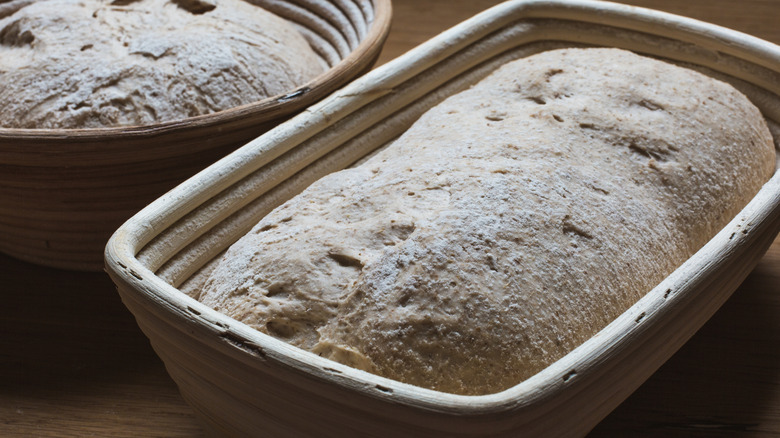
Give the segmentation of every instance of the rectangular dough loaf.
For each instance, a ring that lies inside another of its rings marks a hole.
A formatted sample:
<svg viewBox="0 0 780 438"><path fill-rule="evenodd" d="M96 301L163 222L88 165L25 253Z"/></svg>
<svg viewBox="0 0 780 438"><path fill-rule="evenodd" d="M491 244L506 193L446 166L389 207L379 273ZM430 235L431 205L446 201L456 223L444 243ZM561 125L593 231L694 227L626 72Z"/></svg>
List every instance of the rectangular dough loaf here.
<svg viewBox="0 0 780 438"><path fill-rule="evenodd" d="M501 391L526 379L593 336L698 250L752 198L775 169L773 141L760 112L732 86L696 72L618 49L557 49L507 64L476 85L431 109L391 146L357 167L327 176L268 215L230 249L208 279L200 298L203 302L270 335L345 364L414 385L457 394L483 394Z"/></svg>

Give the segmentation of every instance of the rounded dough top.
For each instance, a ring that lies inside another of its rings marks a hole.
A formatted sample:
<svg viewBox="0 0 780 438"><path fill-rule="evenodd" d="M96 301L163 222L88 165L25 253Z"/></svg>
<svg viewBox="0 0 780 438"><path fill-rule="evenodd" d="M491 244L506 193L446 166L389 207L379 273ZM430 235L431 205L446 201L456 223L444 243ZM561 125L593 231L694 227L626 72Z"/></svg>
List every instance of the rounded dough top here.
<svg viewBox="0 0 780 438"><path fill-rule="evenodd" d="M328 67L292 24L243 0L42 0L34 2L17 0L18 10L0 19L0 128L92 128L139 125L178 120L231 108L290 91L324 71Z"/></svg>
<svg viewBox="0 0 780 438"><path fill-rule="evenodd" d="M326 176L261 220L253 230L231 247L204 286L201 301L266 333L339 362L406 383L457 394L486 394L504 390L535 374L594 335L654 287L710 239L747 204L774 171L774 143L760 112L735 88L691 70L616 49L571 49L546 52L507 64L470 89L453 96L427 112L395 142L358 167Z"/></svg>

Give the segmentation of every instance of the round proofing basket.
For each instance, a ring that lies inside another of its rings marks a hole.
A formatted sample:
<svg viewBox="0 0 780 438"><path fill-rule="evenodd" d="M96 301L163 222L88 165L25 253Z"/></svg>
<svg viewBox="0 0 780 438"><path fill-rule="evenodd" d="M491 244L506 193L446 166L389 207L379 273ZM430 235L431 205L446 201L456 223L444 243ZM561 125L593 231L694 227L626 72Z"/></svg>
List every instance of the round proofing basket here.
<svg viewBox="0 0 780 438"><path fill-rule="evenodd" d="M53 267L78 270L101 270L103 266L103 250L112 232L142 207L201 169L319 100L370 69L377 59L389 29L391 14L390 0L246 0L271 11L293 23L332 68L288 93L212 114L143 126L89 129L0 129L0 251L23 260Z"/></svg>

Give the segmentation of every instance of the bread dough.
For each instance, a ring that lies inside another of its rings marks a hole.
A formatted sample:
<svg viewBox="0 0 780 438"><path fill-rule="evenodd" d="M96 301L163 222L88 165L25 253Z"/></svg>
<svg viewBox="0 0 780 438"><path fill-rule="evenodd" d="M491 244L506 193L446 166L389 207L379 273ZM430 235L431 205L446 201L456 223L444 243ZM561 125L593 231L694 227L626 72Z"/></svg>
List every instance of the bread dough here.
<svg viewBox="0 0 780 438"><path fill-rule="evenodd" d="M27 5L20 3L18 10L0 20L0 126L7 128L93 128L147 124L177 120L220 111L291 91L324 71L328 67L292 24L256 6L241 0L41 0Z"/></svg>
<svg viewBox="0 0 780 438"><path fill-rule="evenodd" d="M772 138L759 111L733 87L693 71L617 49L566 49L546 52L505 65L483 81L426 112L399 140L360 166L329 175L263 218L252 231L230 248L203 288L201 301L274 337L340 362L402 382L457 394L483 394L501 391L528 378L586 341L627 309L699 249L747 204L774 171L775 156Z"/></svg>

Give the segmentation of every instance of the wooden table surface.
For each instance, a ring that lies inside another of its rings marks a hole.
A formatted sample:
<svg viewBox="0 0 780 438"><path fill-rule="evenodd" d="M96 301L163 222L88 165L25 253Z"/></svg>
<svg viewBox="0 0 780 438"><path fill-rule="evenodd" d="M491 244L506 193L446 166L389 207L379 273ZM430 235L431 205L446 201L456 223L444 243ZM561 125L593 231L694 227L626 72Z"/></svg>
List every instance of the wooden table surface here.
<svg viewBox="0 0 780 438"><path fill-rule="evenodd" d="M119 297L106 274L68 272L34 266L0 255L0 433L2 437L27 436L154 436L158 437L203 436L200 426ZM750 276L718 313L666 364L591 433L592 437L624 436L671 437L780 436L780 242L779 238ZM379 64L384 63L449 27L499 2L490 0L394 0L394 25ZM780 44L780 0L632 0L627 3L659 9L722 25Z"/></svg>

